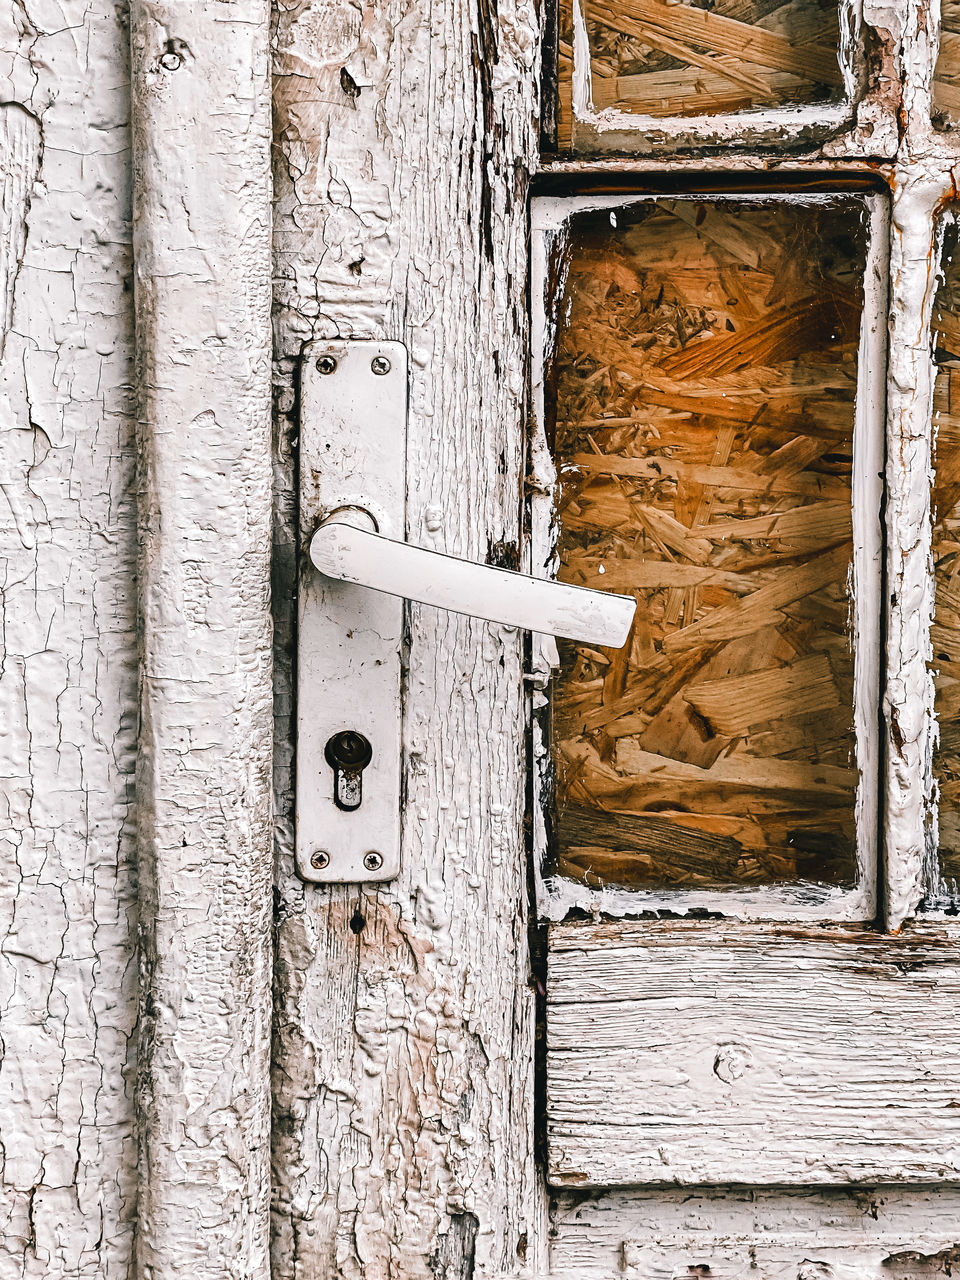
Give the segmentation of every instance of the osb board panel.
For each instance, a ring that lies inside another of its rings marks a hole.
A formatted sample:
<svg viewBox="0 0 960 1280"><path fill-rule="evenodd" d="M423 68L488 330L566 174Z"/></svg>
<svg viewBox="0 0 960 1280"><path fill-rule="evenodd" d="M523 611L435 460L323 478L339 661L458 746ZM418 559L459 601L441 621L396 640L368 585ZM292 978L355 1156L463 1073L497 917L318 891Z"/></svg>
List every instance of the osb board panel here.
<svg viewBox="0 0 960 1280"><path fill-rule="evenodd" d="M874 2L811 0L696 0L692 3L664 3L659 0L559 0L555 63L549 58L550 110L558 150L597 155L679 154L693 147L727 145L742 149L772 145L782 151L798 148L828 155L895 155L901 80L899 33L906 16L901 7Z"/></svg>
<svg viewBox="0 0 960 1280"><path fill-rule="evenodd" d="M941 28L939 52L936 64L932 89L932 105L935 123L940 127L953 127L960 121L960 0L941 0Z"/></svg>
<svg viewBox="0 0 960 1280"><path fill-rule="evenodd" d="M559 476L559 577L579 585L634 593L639 605L628 645L614 653L564 641L554 690L553 743L557 778L556 871L595 886L694 888L807 881L849 886L856 876L854 811L857 791L850 600L853 437L865 244L864 207L857 199L830 204L663 201L571 219L563 292L556 309L560 331L546 399L548 431Z"/></svg>
<svg viewBox="0 0 960 1280"><path fill-rule="evenodd" d="M592 97L595 108L611 107L657 117L723 114L769 106L838 100L843 90L839 62L839 16L836 0L732 0L671 4L655 0L583 0L584 17L591 58Z"/></svg>
<svg viewBox="0 0 960 1280"><path fill-rule="evenodd" d="M960 1178L960 1032L956 1016L960 994L960 940L948 931L915 932L896 937L843 928L654 921L615 924L554 926L550 933L547 993L547 1087L549 1178L556 1185L575 1187L657 1184L797 1185L954 1180Z"/></svg>
<svg viewBox="0 0 960 1280"><path fill-rule="evenodd" d="M934 347L937 371L934 389L934 475L931 497L932 519L932 550L935 573L935 601L931 640L938 736L933 762L936 787L939 897L948 898L956 895L956 882L960 875L960 260L957 224L951 220L945 231L941 278L933 308Z"/></svg>
<svg viewBox="0 0 960 1280"><path fill-rule="evenodd" d="M957 1274L960 1269L960 1188L910 1188L880 1187L791 1191L767 1188L746 1190L615 1190L586 1197L576 1192L560 1192L551 1209L551 1278L570 1280L665 1280L702 1276L717 1280L928 1280Z"/></svg>

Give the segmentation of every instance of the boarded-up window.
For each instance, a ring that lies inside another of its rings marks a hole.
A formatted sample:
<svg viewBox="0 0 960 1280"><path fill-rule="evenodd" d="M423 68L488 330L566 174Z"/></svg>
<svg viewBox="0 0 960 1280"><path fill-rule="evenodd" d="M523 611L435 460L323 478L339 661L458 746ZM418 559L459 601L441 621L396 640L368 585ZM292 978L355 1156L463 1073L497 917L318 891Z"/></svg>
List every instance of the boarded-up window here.
<svg viewBox="0 0 960 1280"><path fill-rule="evenodd" d="M573 44L581 37L589 49L591 98L596 110L610 108L657 117L730 114L791 104L839 102L843 89L838 57L839 23L837 0L696 0L671 4L650 0L566 0L562 12L560 56L561 81L571 76Z"/></svg>
<svg viewBox="0 0 960 1280"><path fill-rule="evenodd" d="M593 885L682 888L817 881L846 887L855 880L857 771L850 588L853 548L851 506L855 404L867 232L862 203L854 198L759 201L662 200L571 217L564 247L555 354L547 379L547 430L559 476L559 578L636 595L639 607L631 639L618 653L564 643L554 686L552 748L557 780L553 869Z"/></svg>
<svg viewBox="0 0 960 1280"><path fill-rule="evenodd" d="M960 0L941 0L941 31L939 55L936 65L932 97L935 122L942 127L949 127L960 123Z"/></svg>
<svg viewBox="0 0 960 1280"><path fill-rule="evenodd" d="M937 371L934 395L934 481L931 499L933 522L933 557L935 569L935 612L931 635L939 740L934 756L934 771L937 782L940 874L948 880L960 880L960 256L957 252L960 236L955 218L945 228L942 262L943 274L934 304L933 323Z"/></svg>

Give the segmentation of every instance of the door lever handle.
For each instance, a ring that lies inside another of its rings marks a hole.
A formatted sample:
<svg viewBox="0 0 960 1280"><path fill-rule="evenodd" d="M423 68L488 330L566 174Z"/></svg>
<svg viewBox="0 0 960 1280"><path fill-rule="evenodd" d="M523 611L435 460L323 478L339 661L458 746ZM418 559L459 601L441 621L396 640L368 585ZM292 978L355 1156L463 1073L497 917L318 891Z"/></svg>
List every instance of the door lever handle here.
<svg viewBox="0 0 960 1280"><path fill-rule="evenodd" d="M327 577L501 624L618 649L626 642L637 605L632 597L585 588L477 563L389 538L377 532L373 517L360 507L335 510L320 526L310 541L309 556L315 567Z"/></svg>
<svg viewBox="0 0 960 1280"><path fill-rule="evenodd" d="M538 578L456 558L403 542L406 513L408 357L402 342L363 339L321 339L304 346L300 372L299 502L306 555L302 556L298 596L296 732L296 866L301 877L313 883L373 883L391 880L399 872L403 798L404 598L506 625L612 648L625 644L636 607L632 598ZM519 706L520 684L513 689Z"/></svg>

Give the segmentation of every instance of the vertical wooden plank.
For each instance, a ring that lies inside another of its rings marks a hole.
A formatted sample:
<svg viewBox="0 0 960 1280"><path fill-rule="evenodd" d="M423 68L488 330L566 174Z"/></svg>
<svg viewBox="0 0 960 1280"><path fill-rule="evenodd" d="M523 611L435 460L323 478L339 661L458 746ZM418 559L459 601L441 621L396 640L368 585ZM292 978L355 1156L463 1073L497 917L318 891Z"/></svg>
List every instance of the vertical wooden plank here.
<svg viewBox="0 0 960 1280"><path fill-rule="evenodd" d="M887 392L888 419L887 484L887 591L888 617L884 711L887 727L884 840L885 918L890 929L897 929L914 914L922 896L932 787L933 683L927 664L933 597L930 544L931 426L934 371L930 346L930 320L937 276L931 269L935 210L944 194L942 179L918 166L901 170L893 208L891 246L891 318Z"/></svg>
<svg viewBox="0 0 960 1280"><path fill-rule="evenodd" d="M280 874L275 1069L275 1278L306 1280L333 1273L365 1280L435 1280L523 1273L544 1238L533 1168L533 997L528 982L521 637L503 629L411 605L405 728L405 796L401 876L375 889L305 887L293 877L289 707L296 530L292 493L296 360L303 342L323 336L401 338L411 353L407 518L410 541L484 561L515 566L519 551L525 381L526 190L535 137L536 12L530 3L447 0L429 7L300 1L280 12L276 40L278 359L283 507L278 533Z"/></svg>
<svg viewBox="0 0 960 1280"><path fill-rule="evenodd" d="M22 0L0 9L0 730L0 1274L19 1280L126 1280L130 1273L136 1199L132 1053L136 1012L133 766L136 743L136 519L133 478L132 305L129 293L129 100L125 17L113 7L70 0Z"/></svg>
<svg viewBox="0 0 960 1280"><path fill-rule="evenodd" d="M141 431L141 502L142 718L140 768L141 961L139 1265L143 1276L266 1277L268 1264L271 837L270 424L270 224L268 8L264 0L212 0L204 5L134 3L131 14L134 145L134 234Z"/></svg>

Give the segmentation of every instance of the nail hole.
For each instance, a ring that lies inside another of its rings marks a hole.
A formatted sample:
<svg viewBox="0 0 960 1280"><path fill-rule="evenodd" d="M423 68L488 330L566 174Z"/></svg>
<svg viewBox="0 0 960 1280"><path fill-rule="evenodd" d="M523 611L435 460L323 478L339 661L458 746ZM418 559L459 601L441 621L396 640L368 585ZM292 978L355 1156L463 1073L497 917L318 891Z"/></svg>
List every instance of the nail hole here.
<svg viewBox="0 0 960 1280"><path fill-rule="evenodd" d="M342 90L347 97L355 100L360 94L360 89L350 72L344 66L340 73L340 82Z"/></svg>
<svg viewBox="0 0 960 1280"><path fill-rule="evenodd" d="M166 42L164 50L159 59L160 66L165 70L170 71L174 71L180 68L183 63L183 58L176 48L173 40L171 39Z"/></svg>
<svg viewBox="0 0 960 1280"><path fill-rule="evenodd" d="M365 919L361 912L357 909L350 921L350 927L353 932L358 935L362 932L365 926Z"/></svg>

